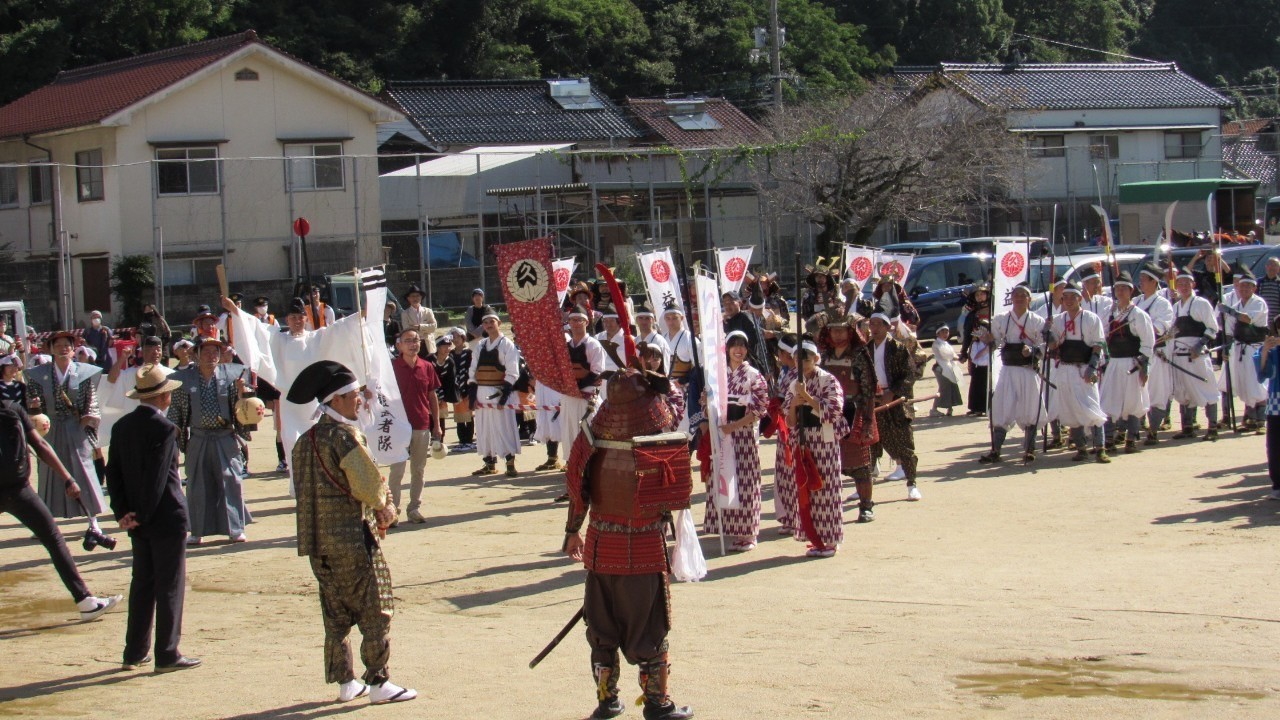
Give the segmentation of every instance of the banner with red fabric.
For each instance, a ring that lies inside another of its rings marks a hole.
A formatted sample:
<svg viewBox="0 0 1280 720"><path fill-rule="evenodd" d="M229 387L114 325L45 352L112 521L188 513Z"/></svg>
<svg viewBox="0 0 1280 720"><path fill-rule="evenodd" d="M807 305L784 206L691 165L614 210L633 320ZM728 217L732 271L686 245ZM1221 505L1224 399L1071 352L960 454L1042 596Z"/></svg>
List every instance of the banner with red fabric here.
<svg viewBox="0 0 1280 720"><path fill-rule="evenodd" d="M573 374L564 334L562 317L556 291L552 261L553 246L550 238L544 238L501 244L494 247L508 313L518 347L536 381L564 395L575 398L582 398Z"/></svg>

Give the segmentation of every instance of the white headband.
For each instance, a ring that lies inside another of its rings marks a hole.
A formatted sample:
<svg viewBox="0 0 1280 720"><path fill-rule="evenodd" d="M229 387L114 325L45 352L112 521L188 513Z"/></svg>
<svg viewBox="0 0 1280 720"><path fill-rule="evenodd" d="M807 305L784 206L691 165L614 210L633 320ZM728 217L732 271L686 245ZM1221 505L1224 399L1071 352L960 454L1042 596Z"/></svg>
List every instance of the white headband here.
<svg viewBox="0 0 1280 720"><path fill-rule="evenodd" d="M355 381L334 391L321 400L321 405L326 404L335 397L356 390L360 387L360 383Z"/></svg>

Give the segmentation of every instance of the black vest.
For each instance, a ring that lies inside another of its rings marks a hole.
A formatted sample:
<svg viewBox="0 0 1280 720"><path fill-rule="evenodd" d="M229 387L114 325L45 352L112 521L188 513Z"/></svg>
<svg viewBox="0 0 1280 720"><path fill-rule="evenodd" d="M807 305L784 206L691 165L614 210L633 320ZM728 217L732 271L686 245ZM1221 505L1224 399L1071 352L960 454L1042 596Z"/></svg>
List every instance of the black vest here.
<svg viewBox="0 0 1280 720"><path fill-rule="evenodd" d="M1113 320L1113 328L1107 339L1107 346L1108 354L1114 358L1128 358L1137 357L1140 353L1141 341L1132 331L1128 323L1121 324L1118 328Z"/></svg>
<svg viewBox="0 0 1280 720"><path fill-rule="evenodd" d="M1035 359L1034 355L1028 356L1024 356L1022 351L1025 346L1025 343L1007 343L1001 348L1000 355L1003 364L1007 366L1029 366L1035 363Z"/></svg>
<svg viewBox="0 0 1280 720"><path fill-rule="evenodd" d="M1197 321L1189 315L1180 315L1176 317L1174 325L1175 329L1175 337L1199 337L1204 335L1207 328L1205 323Z"/></svg>
<svg viewBox="0 0 1280 720"><path fill-rule="evenodd" d="M1071 364L1085 364L1089 362L1093 354L1093 349L1081 339L1068 339L1063 342L1059 349L1059 355L1061 362Z"/></svg>

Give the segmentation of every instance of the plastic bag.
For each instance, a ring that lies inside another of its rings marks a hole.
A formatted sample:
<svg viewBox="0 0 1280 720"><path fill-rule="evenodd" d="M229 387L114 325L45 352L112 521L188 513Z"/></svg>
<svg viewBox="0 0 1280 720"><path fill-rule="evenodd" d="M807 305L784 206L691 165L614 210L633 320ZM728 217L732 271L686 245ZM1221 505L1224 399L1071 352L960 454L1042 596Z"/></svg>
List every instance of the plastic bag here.
<svg viewBox="0 0 1280 720"><path fill-rule="evenodd" d="M676 536L671 561L672 576L679 582L696 582L707 575L707 567L698 538L691 511L687 508L679 511L675 519Z"/></svg>

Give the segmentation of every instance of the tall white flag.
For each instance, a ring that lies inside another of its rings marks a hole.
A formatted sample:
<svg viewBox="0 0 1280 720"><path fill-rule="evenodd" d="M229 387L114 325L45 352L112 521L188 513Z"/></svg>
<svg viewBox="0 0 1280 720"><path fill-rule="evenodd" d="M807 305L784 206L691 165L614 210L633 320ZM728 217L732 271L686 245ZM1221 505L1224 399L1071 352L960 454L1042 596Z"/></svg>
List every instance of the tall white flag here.
<svg viewBox="0 0 1280 720"><path fill-rule="evenodd" d="M578 264L573 256L568 258L557 259L552 261L553 276L559 304L563 306L572 276Z"/></svg>
<svg viewBox="0 0 1280 720"><path fill-rule="evenodd" d="M915 256L910 254L894 254L881 252L877 260L878 264L877 269L880 277L890 274L895 276L899 284L904 285Z"/></svg>
<svg viewBox="0 0 1280 720"><path fill-rule="evenodd" d="M716 248L716 253L719 272L719 282L721 294L728 292L737 292L743 284L753 250L752 246L742 248Z"/></svg>
<svg viewBox="0 0 1280 720"><path fill-rule="evenodd" d="M727 386L728 370L725 358L725 336L722 319L721 296L715 279L699 274L695 279L696 298L701 342L700 347L707 404L704 409L713 456L713 486L711 490L715 508L736 508L740 506L736 476L736 465L731 436L720 432L720 426L727 417Z"/></svg>
<svg viewBox="0 0 1280 720"><path fill-rule="evenodd" d="M686 312L680 294L678 282L670 249L663 249L636 255L644 277L651 308L655 314L661 316L662 311L666 308L669 302L680 308L682 312Z"/></svg>
<svg viewBox="0 0 1280 720"><path fill-rule="evenodd" d="M852 278L857 285L858 291L861 292L870 278L876 274L877 267L876 258L878 251L872 248L850 245L844 245L844 266L845 274Z"/></svg>
<svg viewBox="0 0 1280 720"><path fill-rule="evenodd" d="M352 369L358 376L362 376L372 396L360 418L360 425L368 441L368 450L375 461L382 466L407 461L412 432L403 404L390 356L385 347L381 312L366 312L363 329L364 366ZM361 287L366 288L367 308L383 308L386 302L385 272L380 268L360 272Z"/></svg>
<svg viewBox="0 0 1280 720"><path fill-rule="evenodd" d="M997 243L994 256L994 281L990 298L992 303L991 318L1012 308L1012 292L1014 287L1027 279L1029 270L1029 244L1025 241L1006 241ZM988 348L991 360L990 381L993 387L998 379L1002 367L998 353L992 348Z"/></svg>

